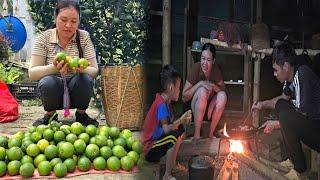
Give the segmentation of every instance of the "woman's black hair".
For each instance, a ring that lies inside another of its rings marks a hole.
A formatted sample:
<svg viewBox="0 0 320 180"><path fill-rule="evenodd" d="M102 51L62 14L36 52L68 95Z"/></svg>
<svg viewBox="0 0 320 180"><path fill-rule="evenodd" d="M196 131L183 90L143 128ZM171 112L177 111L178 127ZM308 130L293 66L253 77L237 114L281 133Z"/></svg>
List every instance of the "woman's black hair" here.
<svg viewBox="0 0 320 180"><path fill-rule="evenodd" d="M210 43L205 43L202 48L202 51L207 50L209 50L212 54L213 60L215 57L216 53L216 49L214 45Z"/></svg>
<svg viewBox="0 0 320 180"><path fill-rule="evenodd" d="M273 47L272 58L272 62L277 64L278 65L282 67L286 61L287 62L292 66L295 66L296 64L296 54L294 49L290 44L289 42L285 42L280 44L274 48Z"/></svg>
<svg viewBox="0 0 320 180"><path fill-rule="evenodd" d="M177 80L177 79L181 79L181 75L180 74L173 65L167 65L163 67L161 73L160 72L160 77L161 87L163 91L165 91L168 85L172 83L175 84Z"/></svg>
<svg viewBox="0 0 320 180"><path fill-rule="evenodd" d="M56 16L60 13L61 9L68 8L72 7L76 9L76 10L79 14L80 17L80 6L78 0L58 0L57 4L55 8L55 16Z"/></svg>

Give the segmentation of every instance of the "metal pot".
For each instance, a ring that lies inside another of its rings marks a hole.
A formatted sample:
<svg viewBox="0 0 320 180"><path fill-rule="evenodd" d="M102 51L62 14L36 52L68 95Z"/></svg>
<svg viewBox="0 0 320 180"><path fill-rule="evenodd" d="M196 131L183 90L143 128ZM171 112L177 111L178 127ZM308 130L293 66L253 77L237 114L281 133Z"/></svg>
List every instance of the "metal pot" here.
<svg viewBox="0 0 320 180"><path fill-rule="evenodd" d="M189 180L200 180L198 179L205 180L212 180L214 176L214 166L212 157L199 155L200 156L196 156L190 159L189 164Z"/></svg>

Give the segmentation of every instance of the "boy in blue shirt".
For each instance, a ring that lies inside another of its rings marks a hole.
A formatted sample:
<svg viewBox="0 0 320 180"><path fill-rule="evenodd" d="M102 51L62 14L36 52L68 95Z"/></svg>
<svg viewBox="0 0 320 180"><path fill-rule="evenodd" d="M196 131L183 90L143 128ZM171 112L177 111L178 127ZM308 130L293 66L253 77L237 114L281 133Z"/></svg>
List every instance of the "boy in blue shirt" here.
<svg viewBox="0 0 320 180"><path fill-rule="evenodd" d="M160 73L161 79L162 93L157 93L155 99L149 110L145 120L141 138L143 146L143 153L145 156L147 161L154 162L158 162L162 156L166 155L166 170L163 179L171 179L169 180L175 179L171 174L172 169L176 164L176 159L179 148L182 141L184 137L184 128L182 124L189 123L192 117L191 111L188 111L181 116L177 121L173 121L173 115L171 105L171 101L178 101L180 92L181 77L177 70L171 65L166 65L168 66L163 67L161 74Z"/></svg>

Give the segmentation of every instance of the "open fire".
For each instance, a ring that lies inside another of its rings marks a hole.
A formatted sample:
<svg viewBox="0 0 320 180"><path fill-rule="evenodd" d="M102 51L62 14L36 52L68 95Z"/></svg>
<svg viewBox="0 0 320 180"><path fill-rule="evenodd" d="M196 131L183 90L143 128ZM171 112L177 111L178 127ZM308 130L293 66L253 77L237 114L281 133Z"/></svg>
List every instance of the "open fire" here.
<svg viewBox="0 0 320 180"><path fill-rule="evenodd" d="M239 140L231 139L228 133L227 132L226 123L224 124L223 135L228 138L230 146L229 147L229 154L225 160L223 165L218 175L217 180L230 180L228 179L234 180L238 180L239 178L239 164L234 155L234 153L240 154L244 153L244 148L242 144L241 140Z"/></svg>
<svg viewBox="0 0 320 180"><path fill-rule="evenodd" d="M242 144L241 140L237 140L229 139L230 144L230 150L229 148L230 153L242 153L244 152L244 148ZM224 136L229 137L227 138L231 138L230 137L226 130L226 124L225 122L223 132Z"/></svg>

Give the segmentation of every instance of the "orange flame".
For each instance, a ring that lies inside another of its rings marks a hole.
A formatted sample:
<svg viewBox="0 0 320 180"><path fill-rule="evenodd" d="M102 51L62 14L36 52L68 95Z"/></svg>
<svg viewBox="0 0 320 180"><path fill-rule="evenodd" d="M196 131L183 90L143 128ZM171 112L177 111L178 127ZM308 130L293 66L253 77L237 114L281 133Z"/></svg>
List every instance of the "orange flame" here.
<svg viewBox="0 0 320 180"><path fill-rule="evenodd" d="M241 142L241 140L233 140L231 139L229 140L230 144L230 153L234 153L232 152L238 153L242 153L244 152L244 148ZM229 138L230 137L227 132L226 129L226 124L225 122L223 130L223 134L224 136Z"/></svg>
<svg viewBox="0 0 320 180"><path fill-rule="evenodd" d="M238 153L242 153L244 152L244 148L241 142L241 140L229 140L230 142L230 153L234 152Z"/></svg>
<svg viewBox="0 0 320 180"><path fill-rule="evenodd" d="M223 134L224 136L229 137L230 137L227 132L226 129L226 123L224 123Z"/></svg>

